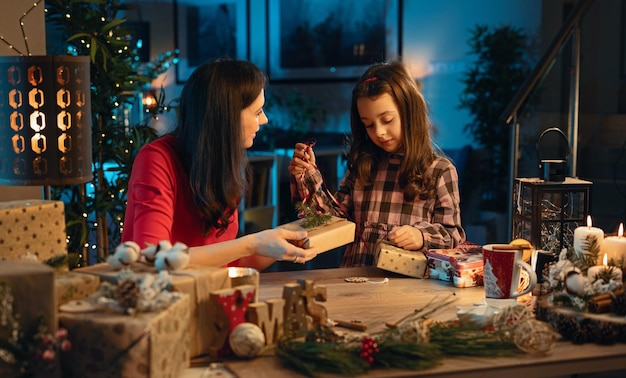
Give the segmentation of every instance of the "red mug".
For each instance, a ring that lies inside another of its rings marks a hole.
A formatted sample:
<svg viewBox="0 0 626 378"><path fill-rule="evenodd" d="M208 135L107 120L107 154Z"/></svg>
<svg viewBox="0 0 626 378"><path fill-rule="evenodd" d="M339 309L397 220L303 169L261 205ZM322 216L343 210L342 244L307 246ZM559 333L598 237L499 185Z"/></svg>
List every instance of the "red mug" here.
<svg viewBox="0 0 626 378"><path fill-rule="evenodd" d="M537 282L537 278L536 274L530 265L523 261L523 248L517 246L488 244L483 247L484 277L484 283L486 298L503 299L515 298L531 291ZM529 282L523 282L519 279L523 276L527 277ZM527 274L521 274L524 270Z"/></svg>

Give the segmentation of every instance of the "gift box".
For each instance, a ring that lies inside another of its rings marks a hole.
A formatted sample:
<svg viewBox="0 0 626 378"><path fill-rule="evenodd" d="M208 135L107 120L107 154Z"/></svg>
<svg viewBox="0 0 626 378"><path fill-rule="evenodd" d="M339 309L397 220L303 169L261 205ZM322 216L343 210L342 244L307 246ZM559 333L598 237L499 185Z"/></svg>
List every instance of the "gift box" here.
<svg viewBox="0 0 626 378"><path fill-rule="evenodd" d="M18 355L15 365L5 364L0 358L0 377L22 376L13 370L17 365L28 364L29 373L34 377L55 377L60 376L58 361L46 361L36 355L35 349L44 348L41 338L35 337L31 332L43 325L42 334L56 335L58 320L55 302L54 277L54 269L42 263L34 261L0 261L0 348L4 342L13 345L26 354ZM14 335L20 335L18 340L12 340ZM17 326L10 320L15 319Z"/></svg>
<svg viewBox="0 0 626 378"><path fill-rule="evenodd" d="M409 251L396 246L384 241L377 243L375 252L376 260L376 267L382 269L396 273L418 278L422 278L426 275L427 269L427 257L422 251Z"/></svg>
<svg viewBox="0 0 626 378"><path fill-rule="evenodd" d="M306 228L302 226L306 219L300 219L277 227L295 231L307 231L309 237L303 241L294 242L295 245L304 248L317 248L319 253L325 252L353 242L355 234L355 223L342 218L332 216L328 222L321 226Z"/></svg>
<svg viewBox="0 0 626 378"><path fill-rule="evenodd" d="M59 324L68 330L73 349L62 355L62 369L64 377L90 377L94 378L105 377L125 377L178 378L189 365L189 334L190 304L188 295L183 295L166 308L159 311L138 313L132 316L110 312L95 312L77 313L59 312Z"/></svg>
<svg viewBox="0 0 626 378"><path fill-rule="evenodd" d="M81 300L98 291L100 283L100 276L77 273L72 271L68 272L61 272L57 271L55 277L54 284L57 301L57 307L73 300Z"/></svg>
<svg viewBox="0 0 626 378"><path fill-rule="evenodd" d="M209 301L211 291L224 289L230 287L230 281L227 268L223 268L199 266L189 266L183 270L170 272L170 280L174 291L188 294L190 298L190 325L189 329L190 335L190 358L208 354L211 346L209 338L209 326L206 320L211 309ZM90 266L73 270L73 272L96 275L103 281L116 282L120 271L113 269L108 263L101 263ZM154 266L142 263L135 263L130 265L132 271L137 274L158 274Z"/></svg>
<svg viewBox="0 0 626 378"><path fill-rule="evenodd" d="M0 282L6 282L11 289L14 300L13 305L14 312L19 315L19 324L22 329L31 327L41 318L43 324L49 332L54 333L57 329L57 310L54 285L54 269L40 262L28 261L0 261Z"/></svg>
<svg viewBox="0 0 626 378"><path fill-rule="evenodd" d="M43 262L58 254L67 254L67 249L64 206L62 201L36 200L22 200L16 201L0 202L0 226L3 231L3 236L0 242L0 260L19 260L34 255L38 261Z"/></svg>
<svg viewBox="0 0 626 378"><path fill-rule="evenodd" d="M432 249L426 252L428 259L428 273L430 278L453 282L454 286L461 287L483 286L483 263L482 246L469 242L465 242L452 249Z"/></svg>

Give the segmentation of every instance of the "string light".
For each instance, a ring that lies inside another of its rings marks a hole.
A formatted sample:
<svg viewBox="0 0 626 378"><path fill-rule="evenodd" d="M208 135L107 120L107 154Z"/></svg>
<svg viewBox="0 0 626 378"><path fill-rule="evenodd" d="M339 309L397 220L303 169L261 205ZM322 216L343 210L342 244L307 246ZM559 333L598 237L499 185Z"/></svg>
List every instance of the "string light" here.
<svg viewBox="0 0 626 378"><path fill-rule="evenodd" d="M24 20L30 12L36 8L43 0L38 0L20 17L19 22L21 31L25 46L26 50L26 55L30 56L31 55L28 43L28 39L25 32L24 25ZM0 35L0 40L4 43L11 49L17 52L19 55L24 56L25 54L16 48L15 45L6 40L4 36Z"/></svg>

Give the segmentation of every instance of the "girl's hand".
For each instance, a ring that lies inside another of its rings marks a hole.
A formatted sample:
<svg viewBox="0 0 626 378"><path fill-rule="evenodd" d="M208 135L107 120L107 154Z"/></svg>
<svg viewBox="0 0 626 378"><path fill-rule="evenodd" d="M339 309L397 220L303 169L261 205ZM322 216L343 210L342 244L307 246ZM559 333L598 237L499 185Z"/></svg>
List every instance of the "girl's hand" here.
<svg viewBox="0 0 626 378"><path fill-rule="evenodd" d="M388 235L388 239L397 246L407 250L419 250L423 248L424 244L424 240L422 232L418 229L409 225L402 225L404 226L395 227L390 231Z"/></svg>
<svg viewBox="0 0 626 378"><path fill-rule="evenodd" d="M272 258L276 260L280 260L289 261L297 263L304 263L316 257L317 255L317 248L304 249L296 246L288 241L301 241L306 239L307 235L306 231L294 231L280 228L261 231L255 234L256 254Z"/></svg>
<svg viewBox="0 0 626 378"><path fill-rule="evenodd" d="M295 146L294 153L289 165L288 170L290 174L295 176L300 175L307 171L315 171L315 161L316 163L315 155L312 148L308 145L303 143L297 143Z"/></svg>

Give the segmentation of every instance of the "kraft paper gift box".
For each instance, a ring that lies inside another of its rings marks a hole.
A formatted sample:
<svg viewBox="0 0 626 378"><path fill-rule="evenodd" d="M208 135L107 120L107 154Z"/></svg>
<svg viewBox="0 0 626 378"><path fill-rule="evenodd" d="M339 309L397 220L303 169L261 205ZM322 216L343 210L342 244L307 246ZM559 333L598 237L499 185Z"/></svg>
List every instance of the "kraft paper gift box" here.
<svg viewBox="0 0 626 378"><path fill-rule="evenodd" d="M15 318L19 327L19 331L28 334L32 330L39 326L45 327L45 333L54 335L57 331L58 321L54 285L54 269L42 263L34 261L0 261L0 284L3 294L0 300L0 306L3 306L3 312L8 310L5 295L11 295L13 299L12 308L12 314L4 313ZM34 354L26 357L29 364L33 370L33 377L55 377L60 376L59 363L49 372L42 361L37 361ZM3 315L0 313L0 339L6 342L13 328L10 324L2 324ZM0 377L13 376L12 371L7 371L10 367L0 363ZM27 340L23 333L19 343L23 345L27 344L34 347L38 344L36 340Z"/></svg>
<svg viewBox="0 0 626 378"><path fill-rule="evenodd" d="M54 269L49 266L39 262L31 261L0 261L0 282L5 282L11 288L14 299L13 305L13 309L15 313L19 314L19 324L22 329L32 327L38 320L40 316L43 321L43 325L53 334L57 331L57 310L54 283L54 277L55 273Z"/></svg>
<svg viewBox="0 0 626 378"><path fill-rule="evenodd" d="M57 301L57 307L73 300L80 300L85 298L98 291L100 284L100 276L77 273L72 271L68 272L63 272L57 271L54 282Z"/></svg>
<svg viewBox="0 0 626 378"><path fill-rule="evenodd" d="M376 246L376 250L375 255L377 259L376 266L378 268L416 278L422 278L425 276L427 269L427 259L424 253L420 251L409 251L386 242L379 242Z"/></svg>
<svg viewBox="0 0 626 378"><path fill-rule="evenodd" d="M170 280L173 291L189 294L190 298L190 314L191 318L189 330L190 334L190 358L208 354L211 346L207 320L210 309L210 292L231 287L227 268L189 266L183 270L170 272ZM74 269L73 272L96 275L103 281L116 282L120 271L114 269L107 263L101 263L87 267ZM158 274L154 266L142 263L133 263L130 269L136 274Z"/></svg>
<svg viewBox="0 0 626 378"><path fill-rule="evenodd" d="M277 227L295 231L307 231L308 238L301 242L295 244L303 248L317 248L319 253L325 252L353 242L355 235L355 223L342 218L332 216L328 223L316 227L306 228L301 225L306 219L300 219Z"/></svg>
<svg viewBox="0 0 626 378"><path fill-rule="evenodd" d="M454 286L462 288L464 287L483 286L483 263L482 246L469 242L465 242L452 249L432 249L427 252L429 272L430 278L453 282Z"/></svg>
<svg viewBox="0 0 626 378"><path fill-rule="evenodd" d="M59 254L67 254L66 229L65 224L64 205L62 201L39 200L22 200L14 201L0 202L0 227L4 236L0 240L0 260L18 260L30 256L36 256L37 261L43 262Z"/></svg>
<svg viewBox="0 0 626 378"><path fill-rule="evenodd" d="M63 377L117 378L122 377L179 378L189 366L189 311L190 307L188 295L183 295L163 310L151 312L141 312L131 316L117 313L102 311L79 313L59 312L59 324L68 330L72 348L62 356Z"/></svg>

